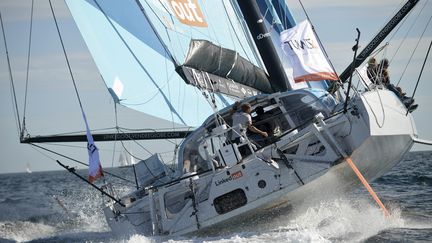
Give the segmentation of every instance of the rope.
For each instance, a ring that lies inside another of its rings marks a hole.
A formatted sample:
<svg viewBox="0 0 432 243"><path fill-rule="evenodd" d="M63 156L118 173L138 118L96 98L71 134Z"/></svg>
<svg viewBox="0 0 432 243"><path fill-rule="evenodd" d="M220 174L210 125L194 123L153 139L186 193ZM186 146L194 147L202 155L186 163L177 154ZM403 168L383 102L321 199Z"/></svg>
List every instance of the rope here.
<svg viewBox="0 0 432 243"><path fill-rule="evenodd" d="M395 52L390 60L390 64L392 62L398 52L400 48L403 44L407 38L408 34L409 34L416 23L420 16L420 15L425 7L427 3L426 1L425 3L421 9L413 22L410 26L408 30L404 36L402 41L400 43ZM413 12L411 10L409 14ZM404 18L405 21L408 18ZM401 27L403 23L402 24L398 26Z"/></svg>
<svg viewBox="0 0 432 243"><path fill-rule="evenodd" d="M8 65L9 75L11 86L12 92L13 102L15 106L15 110L14 110L17 128L19 129L18 134L22 135L21 132L22 132L18 107L14 82L12 73L10 61L7 44L5 33L2 16L0 11L0 21L2 29L3 38L4 42L6 56Z"/></svg>
<svg viewBox="0 0 432 243"><path fill-rule="evenodd" d="M67 54L65 48L63 40L61 35L56 17L52 6L51 0L49 0L50 7L55 24L57 32L59 36L60 41L65 58L68 68L69 73L71 77L75 91L79 104L80 107L84 115L84 112L81 100L76 84L71 68Z"/></svg>
<svg viewBox="0 0 432 243"><path fill-rule="evenodd" d="M428 50L426 54L426 56L421 69L419 76L417 81L412 95L411 98L414 99L415 94L421 77L426 63L427 61L428 56L432 45L432 40L428 48ZM407 115L409 111L409 108L406 114Z"/></svg>
<svg viewBox="0 0 432 243"><path fill-rule="evenodd" d="M89 165L85 163L73 158L59 153L41 146L31 143L30 145L46 151L51 153L62 157L70 160L77 163L85 166L88 167ZM107 170L103 170L103 173L128 182L135 184L135 183L127 179L106 171ZM48 157L55 161L56 161L54 158L47 156Z"/></svg>
<svg viewBox="0 0 432 243"><path fill-rule="evenodd" d="M323 52L334 73L335 73L339 80L338 80L340 84L344 83L340 80L339 76L331 60L330 59L328 54L322 42L319 37L311 20L301 0L299 0L299 2L302 8L307 19L311 25L313 33L314 33ZM327 85L329 85L328 83Z"/></svg>
<svg viewBox="0 0 432 243"><path fill-rule="evenodd" d="M404 75L409 65L416 50L419 45L420 42L430 23L432 19L432 15L431 15L421 35L418 40L414 49L401 75L401 76L398 81L396 85L397 86L399 86L400 81L401 83L402 78Z"/></svg>
<svg viewBox="0 0 432 243"><path fill-rule="evenodd" d="M29 77L30 61L31 50L32 38L33 21L34 5L34 0L32 0L31 9L31 15L29 33L29 41L27 59L27 66L26 73L25 90L24 100L23 117L23 126L25 130L25 121L27 104L28 86Z"/></svg>
<svg viewBox="0 0 432 243"><path fill-rule="evenodd" d="M115 153L117 141L117 133L114 137L113 151L112 154L112 163L111 167L114 167ZM118 117L117 108L117 104L118 103L114 102L115 121L116 129L118 134Z"/></svg>
<svg viewBox="0 0 432 243"><path fill-rule="evenodd" d="M383 103L381 97L379 93L379 89L376 89L379 99L383 115L382 121L381 125L378 121L377 115L375 113L372 107L369 103L366 97L365 98L363 94L361 94L364 98L364 99L372 112L373 115L375 119L375 122L379 128L382 128L385 122L385 111L383 105Z"/></svg>
<svg viewBox="0 0 432 243"><path fill-rule="evenodd" d="M393 39L404 24L409 17L413 11L410 11L406 16L401 22L393 33L388 40L388 42L392 41ZM400 4L398 8L399 9L402 4ZM392 14L394 15L396 11ZM402 2L403 4L403 1Z"/></svg>
<svg viewBox="0 0 432 243"><path fill-rule="evenodd" d="M172 113L175 113L180 122L186 125L185 121L183 119L177 111L172 105L171 103L162 89L153 77L149 72L144 66L140 60L136 55L115 26L112 21L96 0L93 1L104 16L117 35L129 52L133 58L143 71L144 71L151 82L158 90L166 104ZM142 5L138 5L141 6L142 8ZM142 13L145 14L145 12Z"/></svg>
<svg viewBox="0 0 432 243"><path fill-rule="evenodd" d="M170 51L164 42L162 38L156 30L151 21L146 13L144 8L139 0L134 1L136 2L144 16L146 18L154 33L159 40L163 47L165 51L169 56L175 65L178 66L179 64ZM149 7L151 11L155 14L158 19L162 24L164 26L163 22L155 12L148 4L147 1L146 3ZM100 9L99 3L98 6ZM95 1L96 3L96 0Z"/></svg>

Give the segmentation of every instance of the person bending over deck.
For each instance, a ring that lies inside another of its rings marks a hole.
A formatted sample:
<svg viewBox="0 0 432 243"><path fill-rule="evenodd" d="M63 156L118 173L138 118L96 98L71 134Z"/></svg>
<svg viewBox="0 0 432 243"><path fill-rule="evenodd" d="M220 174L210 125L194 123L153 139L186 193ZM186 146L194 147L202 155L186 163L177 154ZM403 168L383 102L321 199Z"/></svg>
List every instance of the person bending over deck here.
<svg viewBox="0 0 432 243"><path fill-rule="evenodd" d="M249 103L245 103L241 105L241 109L236 111L232 116L232 122L233 120L232 128L233 126L233 131L231 139L234 143L240 144L241 140L241 135L243 134L242 129L243 128L247 128L248 131L258 134L265 138L269 136L268 135L267 132L261 130L252 125L252 119L250 114L252 110L251 106Z"/></svg>

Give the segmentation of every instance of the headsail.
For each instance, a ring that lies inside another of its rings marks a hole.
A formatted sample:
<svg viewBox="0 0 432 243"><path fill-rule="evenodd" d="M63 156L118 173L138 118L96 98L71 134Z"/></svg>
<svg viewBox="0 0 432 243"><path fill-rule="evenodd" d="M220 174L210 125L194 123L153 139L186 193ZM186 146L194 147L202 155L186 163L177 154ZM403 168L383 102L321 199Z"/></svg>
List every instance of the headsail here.
<svg viewBox="0 0 432 243"><path fill-rule="evenodd" d="M234 11L230 1L140 1L136 0L112 1L88 0L83 1L65 0L68 6L108 88L113 88L114 82L121 83L123 90L122 94L119 98L120 103L128 107L180 125L197 126L212 112L205 99L192 85L186 85L181 76L176 73L176 66L185 60L192 39L204 39L209 40L220 46L235 50L251 63L260 66L259 59L255 56L253 47L248 44L247 37L238 18ZM218 105L222 107L233 101L228 97L217 98ZM206 25L185 23L185 18L189 23L192 19L205 21Z"/></svg>

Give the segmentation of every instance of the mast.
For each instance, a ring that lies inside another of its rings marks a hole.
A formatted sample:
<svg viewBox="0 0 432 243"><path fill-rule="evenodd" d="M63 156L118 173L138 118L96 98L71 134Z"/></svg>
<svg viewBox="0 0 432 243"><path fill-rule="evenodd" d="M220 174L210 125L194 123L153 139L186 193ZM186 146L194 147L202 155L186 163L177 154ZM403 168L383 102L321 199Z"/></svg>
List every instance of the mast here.
<svg viewBox="0 0 432 243"><path fill-rule="evenodd" d="M363 50L348 67L347 66L340 76L341 81L344 82L349 78L353 70L361 65L364 61L378 46L387 36L400 22L414 7L420 0L408 0L406 3L393 17L381 30ZM354 66L352 69L352 64Z"/></svg>
<svg viewBox="0 0 432 243"><path fill-rule="evenodd" d="M274 91L282 91L291 90L288 79L286 75L282 64L279 59L278 55L274 46L273 45L270 34L269 34L262 17L258 6L255 0L237 0L238 4L252 36L262 59L269 75L271 82L272 87Z"/></svg>

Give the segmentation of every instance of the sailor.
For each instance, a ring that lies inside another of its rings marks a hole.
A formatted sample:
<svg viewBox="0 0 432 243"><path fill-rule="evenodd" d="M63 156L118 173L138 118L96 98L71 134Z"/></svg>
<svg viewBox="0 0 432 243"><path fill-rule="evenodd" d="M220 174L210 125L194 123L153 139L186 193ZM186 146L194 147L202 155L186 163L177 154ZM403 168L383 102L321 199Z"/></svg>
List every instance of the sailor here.
<svg viewBox="0 0 432 243"><path fill-rule="evenodd" d="M252 119L250 114L252 110L250 105L249 103L245 103L241 105L241 109L236 111L232 116L233 124L232 122L233 132L231 136L231 140L235 143L240 144L241 140L241 136L243 133L242 129L246 128L250 132L258 134L265 138L269 136L268 135L267 132L261 130L252 125Z"/></svg>
<svg viewBox="0 0 432 243"><path fill-rule="evenodd" d="M264 112L264 108L261 106L259 106L255 108L256 117L253 118L253 123L257 129L266 132L269 137L273 136L274 135L275 125L275 121L273 120L271 115ZM267 141L259 138L255 139L256 142L261 145L265 145ZM262 137L256 133L251 136L253 136L258 137L256 136Z"/></svg>
<svg viewBox="0 0 432 243"><path fill-rule="evenodd" d="M415 100L411 97L406 96L406 93L403 92L401 88L394 85L390 82L389 72L388 71L389 63L388 59L384 58L384 60L383 58L378 66L378 69L380 73L380 77L379 77L382 84L386 86L386 88L396 94L398 97L402 102L410 111L416 109L418 105L414 105ZM412 107L416 107L414 108L412 110Z"/></svg>
<svg viewBox="0 0 432 243"><path fill-rule="evenodd" d="M386 85L390 83L388 68L389 67L389 63L388 59L384 58L385 59L382 59L376 69L377 71L377 84L382 84Z"/></svg>
<svg viewBox="0 0 432 243"><path fill-rule="evenodd" d="M377 75L377 63L375 58L374 57L370 57L368 61L367 71L367 75L370 80L374 83L376 83Z"/></svg>

